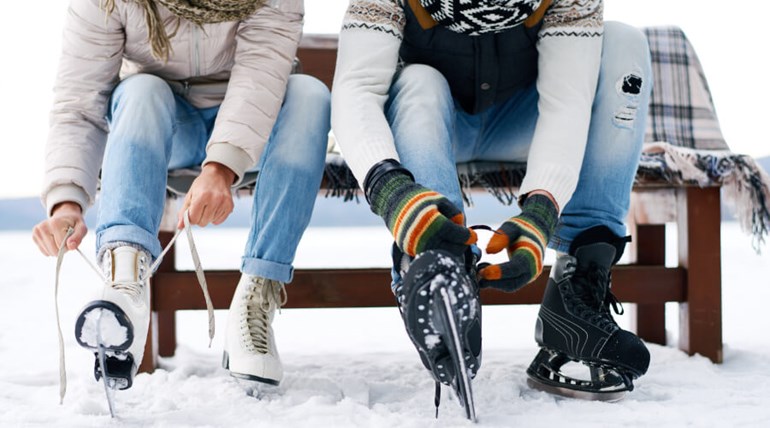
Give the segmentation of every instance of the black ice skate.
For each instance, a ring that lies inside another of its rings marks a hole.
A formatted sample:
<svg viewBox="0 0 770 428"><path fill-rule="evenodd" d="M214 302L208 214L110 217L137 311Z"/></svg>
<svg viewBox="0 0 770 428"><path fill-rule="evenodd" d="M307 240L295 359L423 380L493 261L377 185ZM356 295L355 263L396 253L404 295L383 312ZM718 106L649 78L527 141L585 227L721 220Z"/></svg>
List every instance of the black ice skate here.
<svg viewBox="0 0 770 428"><path fill-rule="evenodd" d="M554 265L548 282L536 325L536 340L541 349L527 370L528 383L531 387L551 393L569 397L605 401L616 401L622 399L628 391L634 390L633 380L644 374L649 366L649 352L641 340L632 333L621 329L614 320L609 310L610 306L620 315L619 303L610 290L611 280L610 267L619 260L628 239L615 236L608 228L602 226L590 229L580 234L573 243L568 255L560 256ZM573 361L582 363L588 367L589 375L579 377L572 373L574 367L564 367Z"/></svg>
<svg viewBox="0 0 770 428"><path fill-rule="evenodd" d="M481 363L481 307L478 297L478 287L471 267L475 265L475 258L469 250L470 259L467 264L460 258L442 250L423 252L410 263L401 283L396 285L396 297L406 329L419 354L423 364L431 372L436 383L435 405L437 415L440 402L441 384L451 385L466 413L467 418L475 422L475 412L471 384ZM401 259L394 254L394 259Z"/></svg>

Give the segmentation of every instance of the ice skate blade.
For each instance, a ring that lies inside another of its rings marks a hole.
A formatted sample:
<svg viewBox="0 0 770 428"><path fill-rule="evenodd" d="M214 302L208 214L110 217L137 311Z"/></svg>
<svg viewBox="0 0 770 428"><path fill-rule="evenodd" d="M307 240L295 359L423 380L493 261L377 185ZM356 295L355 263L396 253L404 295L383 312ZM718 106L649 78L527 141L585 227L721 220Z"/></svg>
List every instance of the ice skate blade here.
<svg viewBox="0 0 770 428"><path fill-rule="evenodd" d="M555 385L543 383L536 379L528 376L527 384L530 388L542 391L551 394L567 398L578 399L588 401L617 402L625 398L627 391L598 392L577 390Z"/></svg>
<svg viewBox="0 0 770 428"><path fill-rule="evenodd" d="M527 370L528 379L527 383L531 387L549 393L565 397L596 401L612 402L621 400L627 392L633 390L633 384L630 376L614 368L596 363L589 363L572 359L566 355L557 351L541 348ZM590 379L582 379L573 377L561 369L571 362L576 362L587 366L590 371Z"/></svg>
<svg viewBox="0 0 770 428"><path fill-rule="evenodd" d="M95 331L94 332L97 351L96 353L95 376L98 382L100 376L101 376L110 415L113 420L116 416L115 412L114 395L116 384L115 380L108 376L107 367L108 366L107 359L106 349L101 335L102 331L102 326L105 310L100 310L95 312L96 316L91 318L93 319ZM130 386L130 377L129 380L127 387ZM89 313L84 310L83 314Z"/></svg>
<svg viewBox="0 0 770 428"><path fill-rule="evenodd" d="M254 375L245 373L241 373L230 370L229 363L229 355L226 351L223 354L222 367L229 371L229 374L240 381L246 381L255 382L272 386L278 386L281 382L278 380L261 377Z"/></svg>
<svg viewBox="0 0 770 428"><path fill-rule="evenodd" d="M115 386L111 378L107 377L104 371L104 367L106 367L106 357L104 347L99 346L97 356L97 365L102 368L101 376L104 388L106 398L110 415L113 419L116 417L114 407L114 396ZM99 379L99 375L97 373L97 380Z"/></svg>
<svg viewBox="0 0 770 428"><path fill-rule="evenodd" d="M475 423L476 417L471 382L465 356L467 354L463 348L456 322L452 313L452 304L448 293L445 288L439 288L440 301L436 305L435 310L443 326L448 330L442 337L446 342L448 350L453 357L451 359L454 366L455 377L452 380L452 386L461 404L464 408L467 419Z"/></svg>
<svg viewBox="0 0 770 428"><path fill-rule="evenodd" d="M266 385L277 386L281 383L279 381L272 379L265 378L248 374L241 373L230 371L230 375L235 378L241 380L255 382Z"/></svg>
<svg viewBox="0 0 770 428"><path fill-rule="evenodd" d="M266 383L259 381L233 376L237 384L247 395L256 399L260 399L266 394L277 391L277 385Z"/></svg>

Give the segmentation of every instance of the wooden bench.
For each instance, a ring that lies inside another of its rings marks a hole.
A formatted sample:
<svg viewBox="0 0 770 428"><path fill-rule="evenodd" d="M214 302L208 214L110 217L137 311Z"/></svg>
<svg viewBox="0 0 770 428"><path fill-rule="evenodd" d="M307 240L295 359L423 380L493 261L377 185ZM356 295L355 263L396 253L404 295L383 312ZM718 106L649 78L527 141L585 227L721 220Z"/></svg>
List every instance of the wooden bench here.
<svg viewBox="0 0 770 428"><path fill-rule="evenodd" d="M680 303L679 348L690 354L700 353L718 364L723 357L721 295L720 223L720 186L709 187L673 186L677 200L678 266L666 268L666 224L645 224L632 217L629 223L633 240L629 249L630 263L616 266L613 271L613 291L622 302L635 304L633 328L640 337L651 343L666 344L665 317L665 303ZM395 306L395 301L389 286L391 271L387 268L371 269L297 269L287 292L291 295L286 308L374 307ZM175 310L206 309L194 272L177 270L173 247L152 278L152 326L142 367L142 371L152 371L156 366L158 356L173 356L176 346L176 330ZM336 35L325 36L311 35L304 38L298 53L303 72L318 77L331 87L336 59ZM481 298L484 305L540 304L550 268L546 267L544 273L534 283L515 293L504 293L496 290L482 289ZM240 276L238 270L206 270L206 277L215 309L227 309ZM672 188L671 184L639 178L633 192L648 192ZM163 244L168 242L173 233L164 230L159 235ZM329 181L327 176L320 191L329 190Z"/></svg>

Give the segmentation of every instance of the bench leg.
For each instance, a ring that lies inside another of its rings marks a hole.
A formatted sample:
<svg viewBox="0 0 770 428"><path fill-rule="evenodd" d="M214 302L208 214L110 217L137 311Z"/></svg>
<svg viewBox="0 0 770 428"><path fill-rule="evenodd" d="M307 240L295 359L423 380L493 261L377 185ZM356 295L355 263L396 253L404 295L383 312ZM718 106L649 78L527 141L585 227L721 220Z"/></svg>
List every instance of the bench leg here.
<svg viewBox="0 0 770 428"><path fill-rule="evenodd" d="M166 311L158 312L153 310L152 312L147 341L145 347L145 356L142 363L139 368L139 372L152 372L157 367L158 355L166 357L173 356L176 345L175 328L175 313L172 311ZM176 270L175 265L175 248L171 247L162 260L156 272L171 272ZM173 236L173 232L161 231L159 234L159 239L162 247L164 247L169 243ZM155 294L155 284L151 284L151 292ZM151 302L156 301L153 295Z"/></svg>
<svg viewBox="0 0 770 428"><path fill-rule="evenodd" d="M665 265L665 225L661 224L652 225L636 224L632 244L635 250L632 255L638 265ZM632 319L632 327L638 336L648 343L666 345L665 303L650 303L648 304L637 304L635 313Z"/></svg>
<svg viewBox="0 0 770 428"><path fill-rule="evenodd" d="M175 311L160 311L154 313L154 318L157 327L155 331L156 333L158 348L158 355L165 357L170 357L174 355L176 346L176 334ZM176 272L175 257L175 247L171 247L163 259L156 272ZM159 240L164 248L173 237L173 232L160 231L159 236Z"/></svg>
<svg viewBox="0 0 770 428"><path fill-rule="evenodd" d="M139 367L138 371L141 373L153 373L157 365L158 357L157 348L158 350L157 341L157 322L154 312L150 319L150 325L148 331L148 335L145 347L143 360Z"/></svg>
<svg viewBox="0 0 770 428"><path fill-rule="evenodd" d="M680 329L679 348L691 355L696 353L707 357L716 363L721 363L723 359L721 297L721 241L720 234L721 220L719 187L699 188L689 187L677 190L677 205L679 249L679 264L687 269L687 301L680 304Z"/></svg>
<svg viewBox="0 0 770 428"><path fill-rule="evenodd" d="M155 313L157 318L158 354L163 357L170 357L174 355L176 346L177 345L175 332L176 330L175 315L175 311L161 311Z"/></svg>
<svg viewBox="0 0 770 428"><path fill-rule="evenodd" d="M175 313L171 311L164 311L162 312L153 312L151 316L150 326L146 343L143 360L139 368L139 372L148 373L152 373L158 365L158 356L168 357L173 356L176 348L175 327Z"/></svg>
<svg viewBox="0 0 770 428"><path fill-rule="evenodd" d="M634 321L636 334L646 342L662 345L666 345L665 316L665 304L636 304L636 311Z"/></svg>

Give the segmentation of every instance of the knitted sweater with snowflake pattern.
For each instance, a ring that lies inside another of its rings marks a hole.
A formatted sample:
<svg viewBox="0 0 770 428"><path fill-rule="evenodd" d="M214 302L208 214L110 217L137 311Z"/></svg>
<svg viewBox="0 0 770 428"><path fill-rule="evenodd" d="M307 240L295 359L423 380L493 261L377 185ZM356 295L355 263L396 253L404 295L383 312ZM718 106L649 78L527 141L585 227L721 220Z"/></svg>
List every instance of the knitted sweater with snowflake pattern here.
<svg viewBox="0 0 770 428"><path fill-rule="evenodd" d="M362 182L370 168L383 159L398 159L391 131L383 111L390 85L399 65L399 54L404 36L407 9L427 11L427 19L470 38L488 31L499 32L508 31L529 20L542 20L536 45L538 55L536 84L539 95L539 116L527 162L527 172L520 190L523 195L534 190L545 190L552 194L561 209L565 206L575 190L586 145L592 105L599 73L603 30L603 0L475 0L471 2L476 8L472 10L454 10L453 6L461 3L441 0L353 0L348 7L340 35L332 104L332 126L346 161L358 180ZM497 27L473 27L480 9L487 8L490 15L498 5L505 11L514 11L502 20L496 17Z"/></svg>

